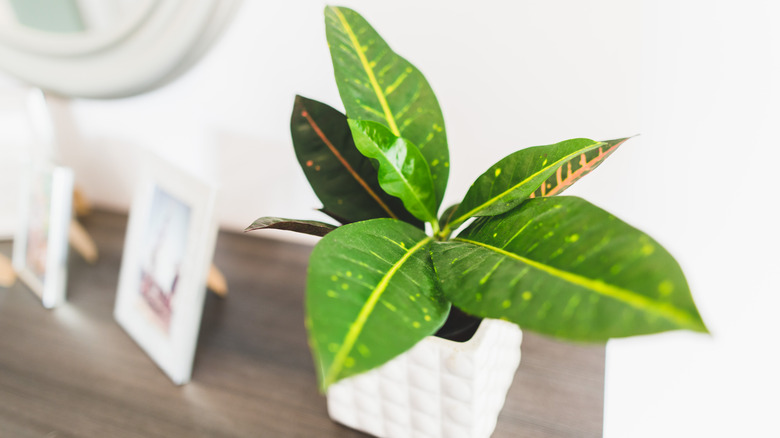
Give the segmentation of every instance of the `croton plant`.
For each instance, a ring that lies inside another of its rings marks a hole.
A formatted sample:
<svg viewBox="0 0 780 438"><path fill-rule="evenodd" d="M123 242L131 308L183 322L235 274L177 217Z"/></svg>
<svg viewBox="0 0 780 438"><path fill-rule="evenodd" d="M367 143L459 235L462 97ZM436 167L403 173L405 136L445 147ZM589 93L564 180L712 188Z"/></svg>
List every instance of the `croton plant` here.
<svg viewBox="0 0 780 438"><path fill-rule="evenodd" d="M448 179L450 163L444 119L433 91L420 70L394 52L358 12L342 7L325 8L326 33L338 88L347 115L322 103L297 96L291 120L292 141L302 169L323 206L321 210L342 225L274 217L259 218L248 229L276 228L323 236L311 254L306 290L306 324L322 390L340 379L377 367L407 350L423 338L437 332L453 312L506 320L530 330L568 340L593 341L679 329L706 332L680 267L673 257L649 236L581 198L557 195L606 160L626 139L603 141L577 139L523 149L504 157L477 178L460 202L438 214Z"/></svg>

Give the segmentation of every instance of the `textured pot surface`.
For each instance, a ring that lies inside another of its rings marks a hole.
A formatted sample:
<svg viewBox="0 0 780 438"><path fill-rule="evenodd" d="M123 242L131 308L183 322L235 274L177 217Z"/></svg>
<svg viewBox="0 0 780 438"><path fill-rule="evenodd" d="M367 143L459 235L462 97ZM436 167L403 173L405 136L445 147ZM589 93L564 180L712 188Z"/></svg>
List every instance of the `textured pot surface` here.
<svg viewBox="0 0 780 438"><path fill-rule="evenodd" d="M426 338L410 350L377 369L338 382L330 387L327 394L329 415L333 420L358 430L383 438L486 438L491 436L520 360L521 331L516 325L499 320L485 319L471 339L466 342L454 342L431 336Z"/></svg>

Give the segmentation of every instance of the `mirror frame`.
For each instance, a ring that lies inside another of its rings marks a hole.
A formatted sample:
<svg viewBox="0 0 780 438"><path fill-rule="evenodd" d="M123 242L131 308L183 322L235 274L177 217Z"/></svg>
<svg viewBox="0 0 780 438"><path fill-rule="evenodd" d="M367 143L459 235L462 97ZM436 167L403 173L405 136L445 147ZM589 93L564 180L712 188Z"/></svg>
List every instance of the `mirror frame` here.
<svg viewBox="0 0 780 438"><path fill-rule="evenodd" d="M52 34L20 25L0 28L0 69L29 84L61 95L92 98L111 98L131 96L164 85L180 75L195 63L206 52L228 24L240 4L240 0L143 0L136 11L111 31L77 34Z"/></svg>

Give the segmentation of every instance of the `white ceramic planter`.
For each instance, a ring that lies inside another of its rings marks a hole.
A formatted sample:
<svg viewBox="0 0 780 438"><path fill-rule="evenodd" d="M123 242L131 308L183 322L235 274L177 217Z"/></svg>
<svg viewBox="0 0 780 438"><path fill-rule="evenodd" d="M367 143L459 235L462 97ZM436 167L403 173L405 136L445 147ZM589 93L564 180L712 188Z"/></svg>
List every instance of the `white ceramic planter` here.
<svg viewBox="0 0 780 438"><path fill-rule="evenodd" d="M340 381L329 388L327 395L329 415L333 420L358 430L383 438L488 438L495 428L497 418L520 361L521 330L515 325L501 320L484 319L470 341L461 343L430 336L421 341L412 349L377 369Z"/></svg>

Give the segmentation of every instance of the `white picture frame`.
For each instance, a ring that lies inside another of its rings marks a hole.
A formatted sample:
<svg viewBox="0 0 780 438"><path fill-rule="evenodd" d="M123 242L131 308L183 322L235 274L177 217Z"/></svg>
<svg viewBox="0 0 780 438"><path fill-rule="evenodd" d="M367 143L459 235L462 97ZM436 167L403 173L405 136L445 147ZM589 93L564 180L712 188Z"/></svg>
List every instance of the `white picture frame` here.
<svg viewBox="0 0 780 438"><path fill-rule="evenodd" d="M150 163L139 182L130 211L114 312L115 319L122 327L177 386L190 381L206 290L207 273L211 263L217 234L215 210L216 190L214 186L185 172L162 160L150 157Z"/></svg>
<svg viewBox="0 0 780 438"><path fill-rule="evenodd" d="M19 223L14 239L13 252L13 264L18 276L40 299L45 308L53 308L65 301L67 274L68 236L72 215L72 207L74 176L72 169L47 162L40 162L29 165L21 189Z"/></svg>

